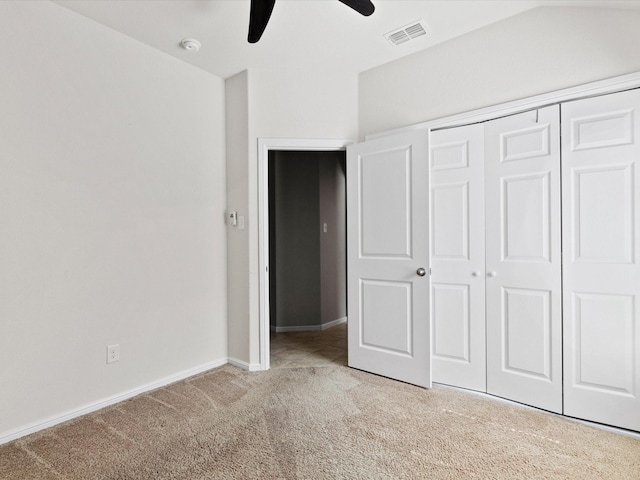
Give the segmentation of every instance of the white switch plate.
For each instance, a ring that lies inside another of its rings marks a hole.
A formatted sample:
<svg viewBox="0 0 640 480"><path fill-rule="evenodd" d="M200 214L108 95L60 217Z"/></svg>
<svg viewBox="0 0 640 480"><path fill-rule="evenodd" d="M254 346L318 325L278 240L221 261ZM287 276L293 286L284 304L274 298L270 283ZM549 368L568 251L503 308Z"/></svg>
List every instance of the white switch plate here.
<svg viewBox="0 0 640 480"><path fill-rule="evenodd" d="M111 363L119 361L120 356L119 345L117 344L115 345L111 345L107 346L107 363Z"/></svg>

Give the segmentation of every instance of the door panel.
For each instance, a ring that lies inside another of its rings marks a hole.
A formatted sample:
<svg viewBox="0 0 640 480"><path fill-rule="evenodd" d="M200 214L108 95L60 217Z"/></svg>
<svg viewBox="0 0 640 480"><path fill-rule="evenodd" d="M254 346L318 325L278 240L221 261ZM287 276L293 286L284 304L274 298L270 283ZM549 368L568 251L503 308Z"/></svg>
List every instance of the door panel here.
<svg viewBox="0 0 640 480"><path fill-rule="evenodd" d="M634 364L630 361L634 358L634 332L633 309L634 299L632 295L575 294L574 302L575 314L575 331L573 337L573 344L577 350L574 357L579 360L576 364L576 372L575 385L591 389L608 390L615 394L634 394L633 381ZM606 335L602 335L602 318L607 318Z"/></svg>
<svg viewBox="0 0 640 480"><path fill-rule="evenodd" d="M389 353L393 355L400 354L411 356L413 343L411 335L411 327L413 320L410 308L412 304L412 286L410 282L362 280L360 282L361 290L360 294L362 303L361 328L361 346ZM391 322L387 319L397 317L397 321Z"/></svg>
<svg viewBox="0 0 640 480"><path fill-rule="evenodd" d="M469 224L469 181L459 183L432 186L432 209L433 215L432 224L435 228L432 235L433 249L433 257L442 260L468 260L470 239Z"/></svg>
<svg viewBox="0 0 640 480"><path fill-rule="evenodd" d="M551 292L543 290L504 288L503 324L501 327L504 333L502 349L503 367L504 371L510 371L517 375L527 375L550 381L551 377L551 327L550 302Z"/></svg>
<svg viewBox="0 0 640 480"><path fill-rule="evenodd" d="M347 147L348 303L348 332L349 366L421 386L430 387L429 290L429 247L428 224L429 200L428 189L429 173L427 132L411 132L381 138ZM419 268L425 269L423 277L417 274Z"/></svg>
<svg viewBox="0 0 640 480"><path fill-rule="evenodd" d="M502 261L531 261L550 262L551 237L549 194L550 175L547 173L532 175L518 175L502 178L502 190L501 214L502 224L501 228L503 236L501 242L503 250Z"/></svg>
<svg viewBox="0 0 640 480"><path fill-rule="evenodd" d="M411 254L411 222L410 211L412 207L411 188L411 146L404 145L382 152L369 153L359 159L359 188L363 208L360 217L361 257L402 257L409 258ZM388 190L394 194L387 196L380 193Z"/></svg>
<svg viewBox="0 0 640 480"><path fill-rule="evenodd" d="M432 304L431 315L432 321L433 381L481 391L486 391L485 311L484 270L484 181L483 170L484 140L484 125L471 125L432 132L430 157L431 167L431 222Z"/></svg>
<svg viewBox="0 0 640 480"><path fill-rule="evenodd" d="M470 324L469 285L458 285L432 284L432 288L433 334L433 357L468 364L470 360ZM438 379L442 376L442 372L438 372ZM434 375L437 373L434 365ZM455 382L447 382L451 385Z"/></svg>
<svg viewBox="0 0 640 480"><path fill-rule="evenodd" d="M640 266L637 259L640 246L640 164L640 90L625 92L562 104L563 140L563 212L564 264L564 413L568 415L640 431Z"/></svg>
<svg viewBox="0 0 640 480"><path fill-rule="evenodd" d="M487 392L506 398L555 412L562 413L562 352L560 212L559 106L551 107L485 122L486 260Z"/></svg>
<svg viewBox="0 0 640 480"><path fill-rule="evenodd" d="M573 184L575 189L573 214L576 220L576 231L575 260L590 263L619 263L628 264L633 263L632 255L633 247L633 204L631 197L633 189L634 172L632 163L592 168L573 168ZM608 235L602 235L601 231L606 231Z"/></svg>

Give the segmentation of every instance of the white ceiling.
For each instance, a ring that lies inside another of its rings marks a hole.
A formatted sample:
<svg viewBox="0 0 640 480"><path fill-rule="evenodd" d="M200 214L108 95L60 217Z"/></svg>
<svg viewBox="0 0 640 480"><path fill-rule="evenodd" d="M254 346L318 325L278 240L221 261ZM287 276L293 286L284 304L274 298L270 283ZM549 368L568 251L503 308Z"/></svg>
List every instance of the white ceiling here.
<svg viewBox="0 0 640 480"><path fill-rule="evenodd" d="M377 10L371 17L363 17L336 0L277 0L270 22L261 40L256 44L249 44L247 40L250 0L52 0L60 5L164 52L221 77L226 78L248 68L288 69L315 69L360 72L426 48L511 16L541 5L623 8L640 8L640 0L436 0L372 0ZM420 19L424 20L429 30L427 35L395 47L384 38L384 34ZM201 41L202 47L197 53L184 50L179 43L185 36Z"/></svg>

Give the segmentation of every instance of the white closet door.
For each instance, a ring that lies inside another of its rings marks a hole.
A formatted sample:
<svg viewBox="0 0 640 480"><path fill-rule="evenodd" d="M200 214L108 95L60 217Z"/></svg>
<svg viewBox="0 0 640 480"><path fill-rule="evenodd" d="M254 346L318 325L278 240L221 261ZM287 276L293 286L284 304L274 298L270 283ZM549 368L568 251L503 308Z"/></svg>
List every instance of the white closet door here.
<svg viewBox="0 0 640 480"><path fill-rule="evenodd" d="M640 91L636 90L562 104L563 144L564 323L564 342L565 414L621 427L640 431L640 266L638 260L640 243Z"/></svg>
<svg viewBox="0 0 640 480"><path fill-rule="evenodd" d="M489 393L554 412L562 412L562 355L560 206L559 105L490 121L485 124L486 263L487 359L487 389Z"/></svg>
<svg viewBox="0 0 640 480"><path fill-rule="evenodd" d="M348 331L348 366L421 386L431 387L429 323L429 242L428 229L429 195L428 134L422 130L388 136L349 146L347 150L347 179Z"/></svg>
<svg viewBox="0 0 640 480"><path fill-rule="evenodd" d="M431 178L431 213L430 218L431 256L432 377L433 381L486 392L485 308L484 273L485 256L484 237L484 125L478 124L431 132L430 154Z"/></svg>

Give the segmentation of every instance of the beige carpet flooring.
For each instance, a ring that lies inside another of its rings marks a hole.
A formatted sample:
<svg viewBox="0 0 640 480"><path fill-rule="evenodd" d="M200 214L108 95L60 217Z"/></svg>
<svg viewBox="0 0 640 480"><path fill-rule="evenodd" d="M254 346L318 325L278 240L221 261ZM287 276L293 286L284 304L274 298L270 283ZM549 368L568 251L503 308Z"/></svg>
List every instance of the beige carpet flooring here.
<svg viewBox="0 0 640 480"><path fill-rule="evenodd" d="M344 367L344 347L326 344L328 337L315 332L309 335L287 334L273 341L273 370L250 373L231 366L218 368L0 447L0 479L70 480L74 479L484 479L640 479L640 440L451 388L437 386L426 390ZM329 331L339 343L341 336Z"/></svg>

